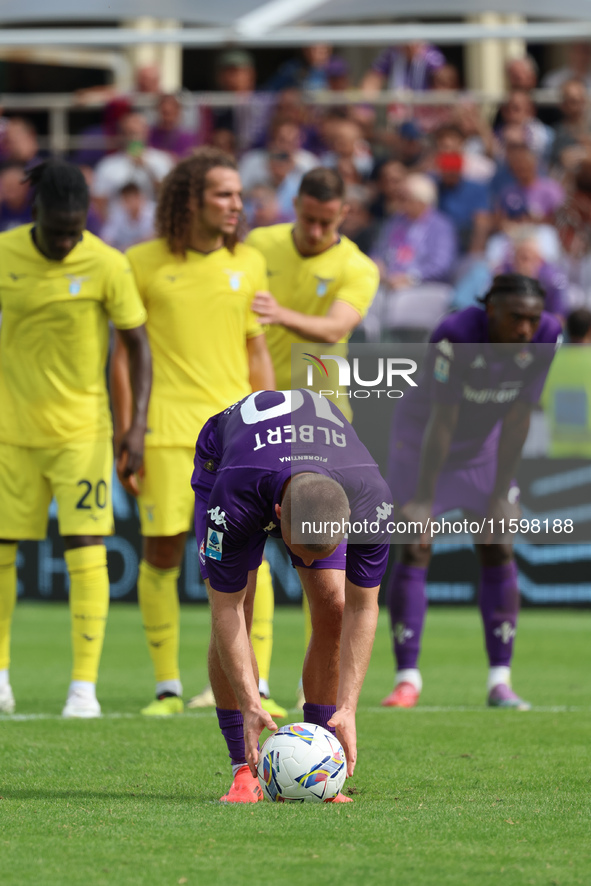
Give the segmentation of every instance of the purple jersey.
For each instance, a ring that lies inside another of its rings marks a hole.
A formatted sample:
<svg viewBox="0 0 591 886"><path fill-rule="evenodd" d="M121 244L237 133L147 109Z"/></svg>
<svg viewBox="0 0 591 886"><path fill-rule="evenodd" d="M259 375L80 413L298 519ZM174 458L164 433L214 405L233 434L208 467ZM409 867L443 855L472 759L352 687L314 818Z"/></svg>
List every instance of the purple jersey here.
<svg viewBox="0 0 591 886"><path fill-rule="evenodd" d="M249 568L254 568L252 557L253 546L261 550L267 536L281 537L281 529L274 505L280 504L285 483L294 473L309 472L324 474L339 483L347 494L351 511L350 522L364 525L363 534L350 532L345 572L351 582L362 587L378 586L385 571L388 554L386 522L392 511L390 492L369 452L336 406L313 392L301 389L294 391L265 391L253 393L207 422L198 437L192 485L196 495L196 532L201 561L215 590L235 592L245 587Z"/></svg>
<svg viewBox="0 0 591 886"><path fill-rule="evenodd" d="M495 457L502 421L516 400L534 404L538 402L561 332L560 322L545 311L531 344L506 346L503 351L490 342L486 311L476 306L446 316L432 334L423 377L417 387L404 396L396 413L393 435L393 452L412 452L412 459L418 459L422 437L433 403L461 404L458 420L446 465L465 466L469 461L472 465L484 463Z"/></svg>

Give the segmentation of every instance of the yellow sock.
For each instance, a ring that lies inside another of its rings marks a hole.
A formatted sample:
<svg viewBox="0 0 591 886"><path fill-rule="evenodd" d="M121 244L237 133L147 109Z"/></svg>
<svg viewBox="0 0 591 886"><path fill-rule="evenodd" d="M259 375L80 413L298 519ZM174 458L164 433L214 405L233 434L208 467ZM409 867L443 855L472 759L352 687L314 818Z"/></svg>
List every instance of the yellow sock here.
<svg viewBox="0 0 591 886"><path fill-rule="evenodd" d="M72 680L96 683L102 650L109 603L109 582L107 568L106 548L102 544L71 549L64 553L70 579L70 604L73 656Z"/></svg>
<svg viewBox="0 0 591 886"><path fill-rule="evenodd" d="M304 616L305 626L304 624L305 632L305 649L307 649L309 645L312 633L312 628L310 610L308 600L306 595L303 591L302 596L302 605Z"/></svg>
<svg viewBox="0 0 591 886"><path fill-rule="evenodd" d="M138 596L145 632L157 682L180 679L178 655L179 650L180 614L177 585L180 568L161 570L142 560L139 567L138 586Z"/></svg>
<svg viewBox="0 0 591 886"><path fill-rule="evenodd" d="M270 566L264 558L258 570L255 598L254 596L253 620L251 632L251 640L259 671L259 679L268 687L273 641L274 592L271 577Z"/></svg>
<svg viewBox="0 0 591 886"><path fill-rule="evenodd" d="M10 641L12 617L16 601L17 589L17 574L16 567L17 543L12 544L0 544L0 670L8 670L10 662Z"/></svg>

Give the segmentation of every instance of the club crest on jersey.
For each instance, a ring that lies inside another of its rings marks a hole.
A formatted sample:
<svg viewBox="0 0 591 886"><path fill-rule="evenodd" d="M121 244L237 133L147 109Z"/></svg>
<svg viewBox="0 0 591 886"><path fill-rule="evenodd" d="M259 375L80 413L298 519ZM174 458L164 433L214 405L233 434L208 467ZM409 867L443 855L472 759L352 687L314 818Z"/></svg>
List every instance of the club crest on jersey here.
<svg viewBox="0 0 591 886"><path fill-rule="evenodd" d="M68 291L71 296L76 296L80 293L82 286L83 282L90 278L86 276L78 276L67 274L63 275L70 281Z"/></svg>
<svg viewBox="0 0 591 886"><path fill-rule="evenodd" d="M329 284L334 281L335 278L324 278L314 274L314 276L317 282L316 289L316 294L318 297L322 297L327 294Z"/></svg>
<svg viewBox="0 0 591 886"><path fill-rule="evenodd" d="M224 533L208 527L205 552L205 556L213 559L220 560L222 559L222 546Z"/></svg>
<svg viewBox="0 0 591 886"><path fill-rule="evenodd" d="M450 363L449 360L439 355L436 359L434 369L434 376L436 380L442 383L447 383L449 376Z"/></svg>
<svg viewBox="0 0 591 886"><path fill-rule="evenodd" d="M515 362L520 369L525 369L534 361L534 357L529 350L521 350L515 357Z"/></svg>
<svg viewBox="0 0 591 886"><path fill-rule="evenodd" d="M241 281L244 272L225 269L225 273L228 275L230 288L234 291L238 291L240 289Z"/></svg>

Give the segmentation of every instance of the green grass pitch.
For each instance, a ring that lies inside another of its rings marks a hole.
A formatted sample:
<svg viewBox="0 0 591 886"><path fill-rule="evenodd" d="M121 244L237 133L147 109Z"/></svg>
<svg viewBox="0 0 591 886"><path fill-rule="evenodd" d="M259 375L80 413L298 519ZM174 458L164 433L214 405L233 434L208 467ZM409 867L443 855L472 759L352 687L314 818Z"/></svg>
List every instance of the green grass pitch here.
<svg viewBox="0 0 591 886"><path fill-rule="evenodd" d="M419 708L410 711L380 710L379 702L392 686L392 664L385 613L381 615L374 652L358 710L358 766L347 786L356 802L345 806L260 804L250 807L224 807L217 802L231 780L226 752L212 712L191 713L161 721L145 720L137 713L152 695L151 671L137 608L123 604L112 606L98 690L105 717L100 721L62 721L59 717L69 677L69 625L65 605L20 604L15 615L12 678L19 718L0 717L0 883L4 886L131 886L290 883L395 884L399 886L524 886L564 886L591 883L591 685L589 679L590 611L523 611L514 666L515 688L535 706L528 714L484 708L486 673L479 616L475 609L430 609L421 660L425 685ZM302 614L296 609L280 609L277 613L271 690L279 702L293 705L302 656ZM207 609L187 606L182 611L182 667L186 698L202 689L206 681Z"/></svg>

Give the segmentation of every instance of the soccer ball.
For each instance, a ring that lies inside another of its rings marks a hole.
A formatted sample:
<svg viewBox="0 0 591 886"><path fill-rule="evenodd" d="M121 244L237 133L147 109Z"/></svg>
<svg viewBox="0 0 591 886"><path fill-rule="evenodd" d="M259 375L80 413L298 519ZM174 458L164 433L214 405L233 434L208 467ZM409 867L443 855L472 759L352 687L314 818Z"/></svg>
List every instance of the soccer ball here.
<svg viewBox="0 0 591 886"><path fill-rule="evenodd" d="M296 723L283 726L266 740L260 752L257 772L260 785L266 798L276 802L321 802L334 798L343 786L346 776L346 760L344 751L337 738L323 727L307 723Z"/></svg>

